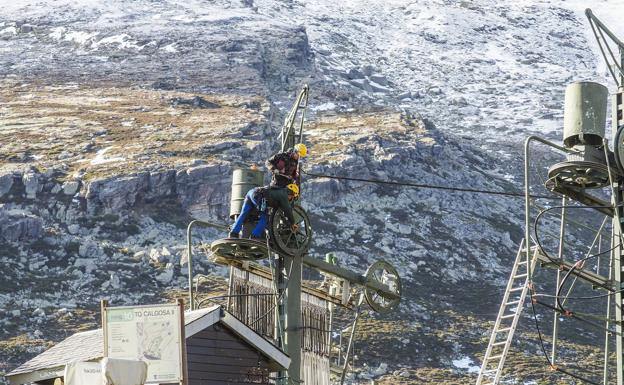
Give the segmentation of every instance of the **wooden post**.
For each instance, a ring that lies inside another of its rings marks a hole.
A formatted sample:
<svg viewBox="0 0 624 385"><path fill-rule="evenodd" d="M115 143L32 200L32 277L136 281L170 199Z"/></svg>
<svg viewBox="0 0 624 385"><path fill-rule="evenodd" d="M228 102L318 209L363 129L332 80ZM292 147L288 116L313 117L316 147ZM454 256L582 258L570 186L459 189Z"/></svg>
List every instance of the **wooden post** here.
<svg viewBox="0 0 624 385"><path fill-rule="evenodd" d="M108 301L103 299L102 301L101 299L101 320L103 336L103 347L104 351L103 353L103 357L108 357L108 349L107 336L106 323L107 325L106 318L106 309L108 306Z"/></svg>
<svg viewBox="0 0 624 385"><path fill-rule="evenodd" d="M182 376L182 380L179 385L189 385L188 377L187 356L186 348L185 329L185 315L184 317L185 310L184 299L178 297L177 302L179 307L180 313L180 320L181 324L180 328L181 344L180 354L181 352Z"/></svg>

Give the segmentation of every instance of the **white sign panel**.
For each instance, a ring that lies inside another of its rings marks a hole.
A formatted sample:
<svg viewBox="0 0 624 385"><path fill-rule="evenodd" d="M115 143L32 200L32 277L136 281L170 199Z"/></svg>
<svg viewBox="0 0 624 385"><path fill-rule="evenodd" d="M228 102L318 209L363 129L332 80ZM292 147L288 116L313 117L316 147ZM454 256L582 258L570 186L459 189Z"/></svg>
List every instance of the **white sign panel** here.
<svg viewBox="0 0 624 385"><path fill-rule="evenodd" d="M73 362L66 365L64 376L64 385L106 385L102 373L102 367L100 362Z"/></svg>
<svg viewBox="0 0 624 385"><path fill-rule="evenodd" d="M182 355L180 307L176 304L163 305L132 307L106 307L105 345L107 349L106 356L112 358L144 361L148 366L146 383L163 383L178 382L182 380Z"/></svg>

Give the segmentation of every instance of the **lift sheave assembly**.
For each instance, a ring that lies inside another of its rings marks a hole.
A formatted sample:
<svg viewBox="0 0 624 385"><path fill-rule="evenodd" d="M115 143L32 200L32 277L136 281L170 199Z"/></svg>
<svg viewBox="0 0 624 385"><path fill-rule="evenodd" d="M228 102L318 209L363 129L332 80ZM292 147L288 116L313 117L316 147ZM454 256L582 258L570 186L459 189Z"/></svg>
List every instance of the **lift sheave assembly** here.
<svg viewBox="0 0 624 385"><path fill-rule="evenodd" d="M612 114L613 150L609 150L609 142L605 137L608 97L608 89L603 85L592 82L578 82L570 84L565 91L563 146L536 136L529 137L525 143L525 236L519 248L477 380L476 385L496 385L501 382L502 372L527 295L529 295L535 326L545 361L550 371L557 371L584 383L624 385L624 298L622 294L624 259L623 235L624 217L624 123L623 111L624 79L624 45L588 8L586 15L617 88L612 100ZM579 364L591 358L577 359L575 363L559 358L561 318L570 318L575 325L604 333L602 373L591 371ZM557 156L565 158L549 167L545 181L532 167L532 144L539 144ZM538 293L534 276L536 267L556 268L555 294ZM586 313L587 309L571 303L583 300L606 302L606 315ZM561 205L553 207L551 203L540 203L541 196L532 195L532 191L540 188L540 184L561 200ZM558 238L545 230L546 225L542 223L547 213L551 219L560 212ZM552 333L548 333L535 312L538 307L552 313ZM547 236L551 236L551 245L558 244L556 255L542 243ZM580 229L582 237L567 239L569 229ZM569 218L575 213L584 212L579 221ZM612 224L610 234L605 231L610 220ZM610 245L605 250L603 243Z"/></svg>
<svg viewBox="0 0 624 385"><path fill-rule="evenodd" d="M235 278L241 275L261 283L275 292L248 294L230 294L231 297L242 296L237 305L249 309L249 301L255 301L252 310L265 309L259 317L250 322L265 331L272 328L276 345L284 350L292 358L288 372L278 374L276 384L323 384L328 383L330 368L321 362L313 362L304 368L303 361L314 361L309 351L320 350L331 356L331 316L328 323L321 319L310 316L310 310L304 310L302 315L302 295L310 301L326 301L331 306L340 305L355 311L355 319L351 327L350 337L346 354L338 359L340 383L344 382L362 302L366 301L370 308L379 313L386 313L396 309L400 302L402 289L400 276L393 266L382 260L374 262L363 275L338 266L332 258L327 261L307 255L314 235L310 220L300 201L305 186L299 178L300 198L292 205L295 225L294 229L279 208L271 211L267 228L268 232L266 239L249 239L258 218L251 215L243 225L240 238L224 238L213 241L208 248L211 261L230 267L230 293L241 291L240 287L232 288ZM303 126L308 100L308 89L307 84L299 94L287 117L278 138L282 151L304 142ZM246 193L253 188L263 186L264 172L253 166L235 169L233 173L230 218L235 219L241 212ZM302 285L302 264L317 270L331 281L334 288L339 287L338 291L324 291ZM194 221L189 227L188 237L189 255L192 255L191 238L191 228L193 224L215 226L206 222ZM198 303L192 284L189 293L193 305ZM189 261L189 278L193 275ZM267 260L269 267L261 264ZM246 299L257 295L258 299ZM264 319L261 326L256 324ZM330 348L323 347L326 342Z"/></svg>

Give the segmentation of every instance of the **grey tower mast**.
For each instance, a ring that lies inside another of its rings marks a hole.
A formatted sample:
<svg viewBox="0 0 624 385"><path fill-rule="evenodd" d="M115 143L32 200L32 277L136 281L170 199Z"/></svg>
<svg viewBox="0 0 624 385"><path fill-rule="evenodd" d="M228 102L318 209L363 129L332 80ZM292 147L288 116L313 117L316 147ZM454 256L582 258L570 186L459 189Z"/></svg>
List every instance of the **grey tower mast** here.
<svg viewBox="0 0 624 385"><path fill-rule="evenodd" d="M616 84L617 90L613 96L612 109L612 128L614 135L614 142L613 147L616 164L621 172L624 168L624 119L623 115L624 75L624 44L593 14L591 10L587 9L586 14L608 69ZM624 221L624 182L621 178L613 182L613 203L616 209L613 216L612 239L613 254L612 255L614 288L620 289L624 280L622 269L624 265L624 249L622 245ZM617 385L624 385L624 329L622 325L624 318L624 296L621 290L615 290L615 329L617 368ZM617 53L613 52L607 37L617 46ZM605 381L608 379L605 371Z"/></svg>
<svg viewBox="0 0 624 385"><path fill-rule="evenodd" d="M210 244L211 260L216 263L233 266L250 272L254 270L254 262L269 257L271 262L275 261L273 277L276 287L275 334L276 342L291 358L288 369L279 373L276 384L281 385L292 385L302 383L302 337L304 328L302 318L302 268L303 264L332 276L345 283L346 291L339 299L331 294L326 295L344 306L348 306L351 296L350 286L357 285L370 308L379 313L385 313L393 310L399 305L401 297L401 280L397 270L387 262L380 260L373 263L363 275L313 257L307 254L312 234L309 218L302 208L295 204L293 208L295 221L299 228L294 232L280 210L273 210L268 228L269 238L266 243L246 238L250 232L249 223L243 226L242 237L219 239ZM306 84L301 91L287 117L279 137L282 152L298 143L303 142L303 126L308 99L308 88ZM247 192L252 188L261 185L261 171L253 169L234 169L230 215L233 218L240 214L242 203ZM193 221L189 226L188 240L190 256L192 251L190 244L190 229L193 224L214 225L206 222ZM329 372L318 372L318 377L329 376ZM343 378L349 365L345 364L343 370ZM189 290L192 304L195 295ZM189 276L192 276L192 270L189 263ZM260 318L269 316L270 311ZM347 352L345 363L349 361Z"/></svg>
<svg viewBox="0 0 624 385"><path fill-rule="evenodd" d="M299 384L301 380L301 293L302 267L302 256L294 256L282 254L277 258L278 296L286 289L286 310L282 304L278 306L278 317L284 326L285 336L283 343L284 350L291 357L291 362L287 376L292 384ZM303 141L303 127L308 100L308 85L304 85L285 121L281 133L281 151L284 151ZM297 129L295 126L298 114L300 119ZM290 274L287 283L285 274Z"/></svg>
<svg viewBox="0 0 624 385"><path fill-rule="evenodd" d="M525 237L518 252L476 384L481 385L498 385L501 380L503 367L524 302L526 291L530 290L532 302L554 311L551 354L549 358L540 334L543 352L552 369L569 375L584 382L598 384L597 379L588 377L586 372L577 371L578 367L557 359L557 349L560 325L558 321L561 314L604 329L605 337L602 384L624 385L624 285L624 181L624 44L587 8L586 14L610 73L617 87L612 104L612 130L614 138L611 152L604 137L607 117L608 91L604 85L587 81L572 83L566 88L564 118L563 147L537 136L530 136L525 142ZM584 234L589 235L593 226L568 220L567 208L592 209L594 214L605 216L585 257L573 262L564 258L563 248L566 225L576 224L582 226ZM562 206L542 208L537 200L545 197L532 196L531 173L531 144L541 145L566 159L549 167L547 180L540 179L546 188L563 196ZM605 327L583 319L583 312L578 314L564 307L577 279L590 285L594 289L605 290L607 294L584 299L605 297L607 301ZM538 219L550 210L562 208L559 241L559 254L556 258L543 249L539 240ZM532 271L538 266L557 269L557 288L554 305L543 301L536 295ZM598 260L595 273L585 267L585 261L605 253L590 254L597 242L599 251L603 228L610 219L612 224L611 237L612 243L609 256L608 277L603 275ZM610 343L615 338L617 370L609 369ZM606 189L611 197L611 202L605 201L602 194L592 194L591 189ZM565 281L570 275L575 276L566 293L562 293ZM532 209L538 209L540 214L532 219ZM576 201L581 205L568 205L567 201ZM609 377L615 377L617 382L610 382ZM535 229L535 239L530 233ZM610 319L613 310L615 320Z"/></svg>

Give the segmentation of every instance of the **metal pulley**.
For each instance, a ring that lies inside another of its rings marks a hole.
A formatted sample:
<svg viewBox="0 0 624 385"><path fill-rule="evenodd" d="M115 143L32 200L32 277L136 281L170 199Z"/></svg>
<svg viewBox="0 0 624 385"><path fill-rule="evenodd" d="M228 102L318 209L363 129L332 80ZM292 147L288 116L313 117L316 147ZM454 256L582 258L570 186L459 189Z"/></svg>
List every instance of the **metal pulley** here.
<svg viewBox="0 0 624 385"><path fill-rule="evenodd" d="M609 183L609 171L607 165L603 163L588 161L566 161L555 164L548 171L548 179L545 184L549 190L555 190L558 188L570 188L585 189L606 187ZM613 168L611 173L617 173Z"/></svg>
<svg viewBox="0 0 624 385"><path fill-rule="evenodd" d="M616 134L615 133L613 148L614 153L615 161L621 174L624 174L624 124L617 129Z"/></svg>
<svg viewBox="0 0 624 385"><path fill-rule="evenodd" d="M273 251L294 256L300 256L306 253L310 244L312 233L309 219L303 208L297 205L293 207L293 215L298 226L297 231L293 231L290 224L280 209L274 210L271 215L269 227L270 242L269 246L265 241L245 238L227 238L217 240L211 243L210 249L214 262L228 265L230 261L239 261L243 260L253 261L267 258L269 255L269 247Z"/></svg>
<svg viewBox="0 0 624 385"><path fill-rule="evenodd" d="M277 250L292 256L300 256L306 253L310 245L312 235L312 231L309 219L306 213L301 206L295 205L293 208L293 215L298 229L294 232L289 222L283 213L281 209L273 210L270 221L270 227L269 231L272 243Z"/></svg>
<svg viewBox="0 0 624 385"><path fill-rule="evenodd" d="M379 313L386 313L394 309L400 303L402 290L401 279L396 269L387 262L380 260L372 264L366 271L365 276L369 282L373 281L387 286L395 294L392 298L382 292L373 289L367 286L364 291L365 298L369 306L375 311Z"/></svg>
<svg viewBox="0 0 624 385"><path fill-rule="evenodd" d="M241 238L227 238L225 239L219 239L211 243L210 250L214 262L225 265L229 264L229 261L253 261L268 258L268 250L266 245L267 244L256 240Z"/></svg>

